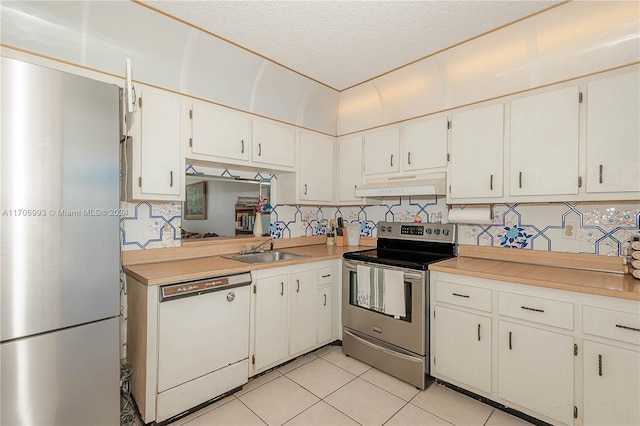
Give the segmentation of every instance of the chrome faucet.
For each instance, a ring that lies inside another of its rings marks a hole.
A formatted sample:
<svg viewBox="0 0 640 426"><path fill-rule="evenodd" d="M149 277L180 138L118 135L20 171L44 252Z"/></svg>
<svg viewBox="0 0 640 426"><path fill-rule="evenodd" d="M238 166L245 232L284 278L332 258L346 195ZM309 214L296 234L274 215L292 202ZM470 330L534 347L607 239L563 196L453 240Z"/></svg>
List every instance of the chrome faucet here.
<svg viewBox="0 0 640 426"><path fill-rule="evenodd" d="M269 239L264 241L257 246L252 245L251 248L251 253L256 253L260 248L260 252L264 252L264 247L262 246L268 242L270 242L270 250L268 251L273 251L273 241Z"/></svg>

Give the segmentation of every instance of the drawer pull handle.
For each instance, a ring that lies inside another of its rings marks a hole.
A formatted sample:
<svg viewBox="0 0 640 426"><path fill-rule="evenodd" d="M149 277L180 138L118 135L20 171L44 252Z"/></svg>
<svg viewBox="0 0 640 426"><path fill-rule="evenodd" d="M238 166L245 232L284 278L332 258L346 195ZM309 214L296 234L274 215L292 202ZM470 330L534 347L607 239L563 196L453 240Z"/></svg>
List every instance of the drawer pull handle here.
<svg viewBox="0 0 640 426"><path fill-rule="evenodd" d="M544 313L544 310L542 309L532 308L524 306L521 306L521 309L537 312Z"/></svg>
<svg viewBox="0 0 640 426"><path fill-rule="evenodd" d="M283 296L284 292L284 284L285 283L281 282L281 296Z"/></svg>
<svg viewBox="0 0 640 426"><path fill-rule="evenodd" d="M512 350L512 332L509 332L509 338L508 336L509 342L509 350Z"/></svg>
<svg viewBox="0 0 640 426"><path fill-rule="evenodd" d="M603 376L603 367L602 358L603 358L601 354L599 354L598 357L598 374L599 376Z"/></svg>
<svg viewBox="0 0 640 426"><path fill-rule="evenodd" d="M322 275L322 278L326 278L331 276L331 274L325 274L327 275Z"/></svg>
<svg viewBox="0 0 640 426"><path fill-rule="evenodd" d="M297 284L296 292L299 293L300 287L300 280L298 279L296 280Z"/></svg>
<svg viewBox="0 0 640 426"><path fill-rule="evenodd" d="M241 143L241 153L244 153L244 141L242 138Z"/></svg>
<svg viewBox="0 0 640 426"><path fill-rule="evenodd" d="M618 328L639 332L640 332L640 329L638 328L627 326L618 324L614 325Z"/></svg>
<svg viewBox="0 0 640 426"><path fill-rule="evenodd" d="M478 324L477 331L477 335L478 341L481 341L481 336L480 332L481 328L481 324Z"/></svg>
<svg viewBox="0 0 640 426"><path fill-rule="evenodd" d="M324 300L323 305L326 306L327 302L327 298L326 294L322 295L324 296Z"/></svg>
<svg viewBox="0 0 640 426"><path fill-rule="evenodd" d="M456 293L452 293L453 297L454 296L465 298L471 298L469 297L471 296L462 294Z"/></svg>
<svg viewBox="0 0 640 426"><path fill-rule="evenodd" d="M490 177L490 190L493 190L493 174L491 174Z"/></svg>

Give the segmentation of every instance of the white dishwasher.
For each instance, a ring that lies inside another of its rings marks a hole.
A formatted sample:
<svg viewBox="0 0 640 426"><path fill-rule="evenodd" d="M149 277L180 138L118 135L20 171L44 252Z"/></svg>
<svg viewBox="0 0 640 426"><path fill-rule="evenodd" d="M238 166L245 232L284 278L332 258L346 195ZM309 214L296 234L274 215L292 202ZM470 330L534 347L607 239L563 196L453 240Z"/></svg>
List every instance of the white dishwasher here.
<svg viewBox="0 0 640 426"><path fill-rule="evenodd" d="M158 381L156 415L156 422L160 422L245 384L248 380L249 322L251 274L239 274L196 281L161 286L158 314Z"/></svg>

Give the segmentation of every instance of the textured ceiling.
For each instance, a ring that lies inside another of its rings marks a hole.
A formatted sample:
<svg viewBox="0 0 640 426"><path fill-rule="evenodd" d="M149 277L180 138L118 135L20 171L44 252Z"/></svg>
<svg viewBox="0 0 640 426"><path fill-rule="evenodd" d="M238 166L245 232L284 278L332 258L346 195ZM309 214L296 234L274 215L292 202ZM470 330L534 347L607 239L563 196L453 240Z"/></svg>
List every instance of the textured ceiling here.
<svg viewBox="0 0 640 426"><path fill-rule="evenodd" d="M559 3L559 1L510 1L451 1L144 1L145 4L197 26L322 83L339 90L347 88L426 56Z"/></svg>

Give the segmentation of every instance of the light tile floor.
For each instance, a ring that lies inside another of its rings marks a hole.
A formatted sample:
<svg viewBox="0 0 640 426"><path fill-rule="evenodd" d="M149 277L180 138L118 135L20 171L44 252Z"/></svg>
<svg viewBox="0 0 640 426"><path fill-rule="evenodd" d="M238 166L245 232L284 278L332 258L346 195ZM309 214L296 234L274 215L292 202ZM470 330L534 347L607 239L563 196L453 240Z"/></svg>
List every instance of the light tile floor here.
<svg viewBox="0 0 640 426"><path fill-rule="evenodd" d="M304 356L269 373L250 381L242 390L175 422L170 426L259 425L444 425L450 426L483 425L489 426L508 425L529 425L530 423L515 417L444 387L434 384L423 392L412 386L343 354L340 346L327 346Z"/></svg>

